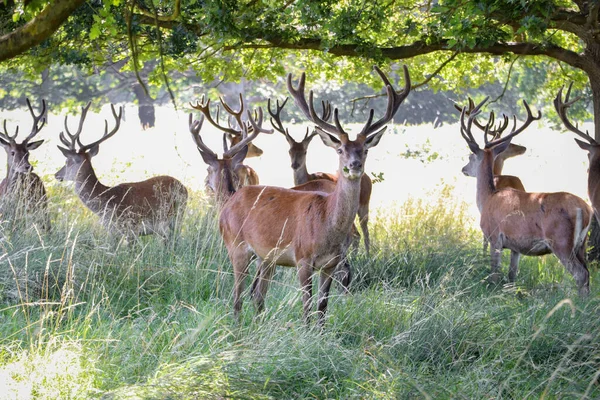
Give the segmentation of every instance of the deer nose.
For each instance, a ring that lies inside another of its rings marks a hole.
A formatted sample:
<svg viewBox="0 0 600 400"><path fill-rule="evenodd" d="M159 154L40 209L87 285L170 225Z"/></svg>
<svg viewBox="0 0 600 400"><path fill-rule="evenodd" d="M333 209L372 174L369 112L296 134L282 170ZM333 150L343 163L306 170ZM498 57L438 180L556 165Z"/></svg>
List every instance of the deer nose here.
<svg viewBox="0 0 600 400"><path fill-rule="evenodd" d="M355 160L350 163L350 168L356 170L361 170L363 165L361 161Z"/></svg>
<svg viewBox="0 0 600 400"><path fill-rule="evenodd" d="M294 169L294 170L299 168L300 167L299 163L295 162L290 166Z"/></svg>

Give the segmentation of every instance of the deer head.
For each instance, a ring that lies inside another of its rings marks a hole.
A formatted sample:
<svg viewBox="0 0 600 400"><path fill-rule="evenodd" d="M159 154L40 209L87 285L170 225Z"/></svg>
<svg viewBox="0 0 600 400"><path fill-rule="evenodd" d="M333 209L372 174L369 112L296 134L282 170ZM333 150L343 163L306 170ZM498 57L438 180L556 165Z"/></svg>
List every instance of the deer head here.
<svg viewBox="0 0 600 400"><path fill-rule="evenodd" d="M288 75L287 82L288 89L294 99L296 104L308 119L316 125L316 130L324 144L336 150L339 158L339 169L341 176L353 181L360 179L364 171L364 165L368 149L377 145L386 129L385 125L392 119L401 104L410 93L410 79L407 67L404 66L405 87L400 92L396 92L388 79L376 65L374 68L384 82L388 101L385 115L373 123L374 109L371 110L367 121L357 136L355 140L351 140L341 125L337 108L333 110L334 125L317 115L314 106L312 89L309 93L309 101L305 97L305 72L301 77L297 88L293 88L291 74Z"/></svg>
<svg viewBox="0 0 600 400"><path fill-rule="evenodd" d="M36 115L28 98L26 102L33 119L33 123L31 131L27 137L19 144L16 140L19 130L18 125L13 135L8 134L7 123L5 119L3 124L4 132L0 134L0 143L7 153L8 166L8 170L17 173L26 173L31 172L32 167L29 161L29 152L38 148L43 142L43 140L32 142L28 142L35 136L36 136L46 123L46 105L45 100L42 100L42 108L40 114Z"/></svg>
<svg viewBox="0 0 600 400"><path fill-rule="evenodd" d="M114 127L109 133L108 126L108 121L105 119L105 130L103 136L98 140L84 146L80 140L83 124L87 115L91 102L89 102L82 110L77 131L72 135L67 125L68 119L67 115L64 120L65 132L60 133L59 137L62 143L65 147L57 146L62 153L66 158L66 164L54 176L60 181L75 181L79 179L86 179L88 176L79 176L88 172L91 167L91 158L98 154L100 144L114 135L119 130L122 113L122 107L119 107L119 112L117 115L114 105L111 103L111 110L116 123Z"/></svg>

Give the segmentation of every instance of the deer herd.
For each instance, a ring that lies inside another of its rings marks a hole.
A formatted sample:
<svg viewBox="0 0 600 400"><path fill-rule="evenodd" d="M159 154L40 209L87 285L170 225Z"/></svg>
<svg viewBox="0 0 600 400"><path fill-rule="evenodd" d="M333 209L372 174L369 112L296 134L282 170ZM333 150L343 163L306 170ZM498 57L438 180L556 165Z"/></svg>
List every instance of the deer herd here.
<svg viewBox="0 0 600 400"><path fill-rule="evenodd" d="M397 91L383 72L374 66L385 87L387 105L382 117L374 121L376 111L371 109L366 121L353 141L342 125L338 111L323 99L320 114L315 108L312 89L306 98L304 73L295 86L291 73L287 78L287 87L297 107L313 126L299 143L292 137L280 116L288 100L267 103L271 129L265 128L263 110L248 110L240 93L238 107L227 104L222 97L214 115L209 100L203 96L192 108L200 112L199 120L189 114L189 132L208 170L205 186L220 207L219 228L233 268L234 284L234 314L238 319L242 308L242 296L251 261L256 260L256 270L250 292L257 310L262 311L269 284L277 265L296 268L301 288L304 320L308 322L312 314L312 279L314 271L319 271L317 310L318 324L323 323L334 273L346 290L350 282L351 271L347 255L350 247L358 244L360 236L354 222L357 215L367 254L371 251L368 220L372 181L364 171L368 150L378 144L390 122L412 89L408 69L403 66L404 87ZM497 122L493 111L484 123L479 120L487 99L476 105L470 98L467 106L454 105L460 113L460 133L472 152L462 172L477 179L476 202L481 215L480 224L485 243L489 243L491 262L490 282L497 283L501 280L500 268L502 249L509 249L511 253L508 280L515 281L521 254L532 256L554 253L574 278L581 296L589 294L589 273L586 263L587 232L594 212L600 211L600 143L569 121L566 110L580 98L570 100L570 85L563 101L562 88L553 102L564 126L586 141L575 139L578 145L589 153L589 196L592 206L571 193L527 193L519 177L502 175L504 160L525 153L526 148L510 142L541 116L541 112L534 116L527 102L523 102L527 117L522 124L504 115ZM90 103L82 109L76 132L71 134L66 116L58 147L65 158L65 164L54 176L60 181L72 181L77 195L85 206L98 216L107 229L129 236L157 234L168 240L176 235L185 211L188 193L181 181L169 176L157 176L144 181L107 186L100 182L92 165L92 158L99 153L100 144L117 134L123 112L111 105L114 122L111 130L106 120L102 138L84 145L80 138ZM6 119L0 142L8 154L7 177L0 184L0 209L6 220L18 206L42 216L37 225L46 231L51 230L43 181L32 172L28 152L39 147L43 140L31 142L46 123L46 104L44 100L38 115L26 100L33 122L31 131L21 143L17 143L18 126L13 135L9 134ZM258 174L243 162L246 157L259 156L264 152L251 142L260 134L270 134L280 132L288 142L295 187L260 186ZM306 161L309 144L317 136L337 153L339 164L337 173L308 172ZM205 144L200 134L205 120L223 133L223 150L221 158ZM228 114L226 126L220 122L220 107ZM483 148L477 143L476 136L483 137Z"/></svg>

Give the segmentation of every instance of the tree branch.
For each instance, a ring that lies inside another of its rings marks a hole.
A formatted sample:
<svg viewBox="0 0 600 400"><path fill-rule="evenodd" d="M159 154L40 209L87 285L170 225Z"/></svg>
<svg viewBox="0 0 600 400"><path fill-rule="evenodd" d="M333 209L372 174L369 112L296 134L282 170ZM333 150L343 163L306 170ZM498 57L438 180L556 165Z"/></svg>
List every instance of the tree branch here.
<svg viewBox="0 0 600 400"><path fill-rule="evenodd" d="M38 15L21 27L12 32L0 37L0 62L10 59L21 54L40 43L51 36L68 18L78 7L84 3L84 0L56 0L47 5Z"/></svg>

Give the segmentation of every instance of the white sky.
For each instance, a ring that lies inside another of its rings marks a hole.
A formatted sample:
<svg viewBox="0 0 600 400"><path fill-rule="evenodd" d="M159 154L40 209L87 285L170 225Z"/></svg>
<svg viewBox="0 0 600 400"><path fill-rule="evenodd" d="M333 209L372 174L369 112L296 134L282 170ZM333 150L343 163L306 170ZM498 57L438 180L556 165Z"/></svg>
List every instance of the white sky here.
<svg viewBox="0 0 600 400"><path fill-rule="evenodd" d="M478 212L475 205L475 179L466 177L460 172L467 159L469 151L458 130L458 125L454 124L435 129L430 124L417 127L390 126L378 146L370 150L366 165L366 172L384 173L385 182L374 184L370 210L404 202L408 197L434 199L442 183L455 186L454 195L470 205L469 211L478 221ZM102 144L99 155L92 160L99 179L105 184L112 185L129 181L140 181L156 175L171 175L182 181L189 189L202 190L206 169L188 130L188 109L176 112L170 107L157 108L156 127L145 131L141 131L136 106L128 105L119 132ZM526 146L528 150L524 155L507 160L504 167L504 173L519 176L528 192L566 191L576 194L589 202L587 195L587 154L577 146L571 133L554 131L535 122L527 130L514 139L514 143ZM261 157L247 159L245 163L256 169L262 184L288 187L293 185L287 142L281 134L276 132L271 135L261 134L254 142L265 151ZM30 158L38 175L53 174L64 164L64 158L57 148L59 132L63 130L64 112L58 115L50 113L48 124L36 138L46 139L45 144L32 153ZM319 138L315 136L309 149L307 165L309 172L334 172L337 167L337 156L333 150L324 146ZM87 143L100 137L104 130L104 118L108 119L110 130L114 123L109 104L97 114L90 111L83 129L82 142ZM31 119L28 109L9 112L3 112L0 118L8 120L9 132L13 132L16 125L20 124L21 138L31 129ZM407 159L400 155L408 150L420 150L427 141L432 152L438 152L441 157L435 161L423 163L415 159ZM201 134L207 145L218 153L222 153L221 135L205 121ZM298 139L304 136L306 124L290 127L291 134ZM5 154L0 151L0 174L6 174ZM69 116L71 131L76 131L79 116ZM591 126L582 127L593 131Z"/></svg>

